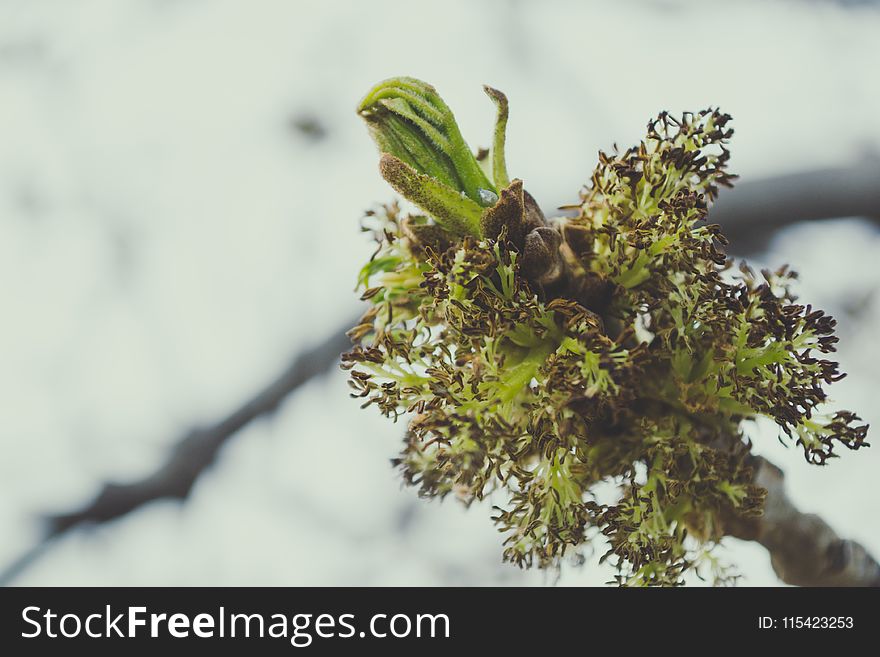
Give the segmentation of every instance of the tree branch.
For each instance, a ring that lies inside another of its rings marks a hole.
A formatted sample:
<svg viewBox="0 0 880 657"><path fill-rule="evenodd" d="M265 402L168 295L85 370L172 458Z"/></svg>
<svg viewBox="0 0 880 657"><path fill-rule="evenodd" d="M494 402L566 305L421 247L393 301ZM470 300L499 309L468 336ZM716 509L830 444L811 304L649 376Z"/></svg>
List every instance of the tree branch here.
<svg viewBox="0 0 880 657"><path fill-rule="evenodd" d="M784 490L784 475L781 470L763 457L755 456L751 458L755 473L754 482L768 491L763 515L753 518L727 518L725 525L728 534L740 539L758 542L769 551L773 570L783 582L798 586L825 587L873 587L880 586L880 565L860 543L840 538L828 524L817 515L799 512Z"/></svg>
<svg viewBox="0 0 880 657"><path fill-rule="evenodd" d="M732 250L737 253L745 253L761 248L776 230L797 222L842 217L864 217L880 224L880 159L868 157L863 161L847 167L810 171L773 177L761 180L740 182L732 189L722 189L717 200L709 210L709 221L721 225L723 234L730 240Z"/></svg>
<svg viewBox="0 0 880 657"><path fill-rule="evenodd" d="M274 412L291 393L314 377L327 371L350 345L350 341L344 333L354 322L334 331L321 343L297 356L278 377L227 417L210 426L194 429L176 444L164 464L155 472L143 479L129 484L107 484L101 492L90 504L75 512L49 517L49 536L59 534L85 522L106 522L126 514L149 502L162 498L185 499L199 476L214 460L218 451L227 440L256 418Z"/></svg>
<svg viewBox="0 0 880 657"><path fill-rule="evenodd" d="M77 526L93 523L104 523L123 516L152 501L167 498L181 500L186 499L199 476L213 463L221 447L242 428L257 418L274 412L291 393L314 377L322 374L338 362L342 352L349 348L351 343L345 332L358 322L354 319L332 332L327 339L295 357L289 365L280 375L228 416L210 426L193 429L174 446L165 462L153 473L140 480L126 484L108 483L94 499L81 508L71 512L48 517L46 531L42 541L0 573L0 585L6 585L43 552L47 544Z"/></svg>

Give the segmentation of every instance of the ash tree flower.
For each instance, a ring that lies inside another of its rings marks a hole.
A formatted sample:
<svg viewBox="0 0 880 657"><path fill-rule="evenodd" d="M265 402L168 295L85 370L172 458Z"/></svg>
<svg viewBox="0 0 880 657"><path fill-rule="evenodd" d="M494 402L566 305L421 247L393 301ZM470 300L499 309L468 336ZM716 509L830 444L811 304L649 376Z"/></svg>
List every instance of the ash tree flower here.
<svg viewBox="0 0 880 657"><path fill-rule="evenodd" d="M726 243L718 227L704 221L719 188L735 179L727 171L730 117L713 108L675 119L664 112L648 124L647 136L637 147L601 155L572 217L546 219L520 179L508 179L504 149L509 103L500 91L484 88L498 109L491 151L475 156L463 139L453 115L432 86L411 78L394 78L376 85L357 107L379 149L382 177L420 212L404 212L396 202L369 212L364 222L377 241L377 251L360 272L359 285L371 307L349 334L356 346L342 358L355 395L393 419L408 418L404 447L395 462L405 480L427 497L457 496L468 503L490 496L499 502L493 519L504 536L503 558L520 566L554 566L603 539L623 585L677 585L690 569L724 582L731 576L710 551L725 533L725 518L761 514L765 491L753 484L748 460L751 444L743 421L763 417L774 420L782 438L798 443L809 462L824 465L840 445L854 450L866 445L867 428L852 412L829 409L825 388L843 376L827 355L835 350L834 320L810 306L797 304L791 290L796 275L785 267L757 274L744 264L735 270L721 249ZM607 481L618 484L618 500L599 504L596 488Z"/></svg>

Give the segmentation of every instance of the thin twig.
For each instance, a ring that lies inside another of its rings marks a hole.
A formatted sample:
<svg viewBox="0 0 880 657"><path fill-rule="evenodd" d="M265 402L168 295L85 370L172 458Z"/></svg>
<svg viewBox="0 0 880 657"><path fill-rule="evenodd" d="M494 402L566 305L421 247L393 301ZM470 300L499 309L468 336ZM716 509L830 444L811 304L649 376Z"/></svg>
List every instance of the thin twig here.
<svg viewBox="0 0 880 657"><path fill-rule="evenodd" d="M221 447L240 430L255 419L273 413L293 391L338 363L341 353L350 347L350 341L344 332L356 323L354 319L335 331L321 343L296 356L280 375L239 408L218 422L209 426L193 429L174 446L165 462L153 473L140 480L126 484L108 483L95 498L80 509L47 518L47 527L43 540L0 573L0 586L6 585L39 556L51 542L79 525L104 523L123 516L153 501L167 498L181 500L186 499L199 476L213 463Z"/></svg>

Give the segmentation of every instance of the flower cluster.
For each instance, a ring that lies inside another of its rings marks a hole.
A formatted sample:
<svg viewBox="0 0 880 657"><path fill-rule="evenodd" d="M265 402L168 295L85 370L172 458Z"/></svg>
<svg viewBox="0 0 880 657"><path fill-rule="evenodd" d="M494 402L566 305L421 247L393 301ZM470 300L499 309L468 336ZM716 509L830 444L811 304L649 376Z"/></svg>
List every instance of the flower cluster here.
<svg viewBox="0 0 880 657"><path fill-rule="evenodd" d="M486 88L500 109L491 161L469 157L451 114L430 86L405 78L380 84L360 106L382 151L382 173L399 192L427 213L404 213L396 203L369 213L364 223L377 240L378 248L358 279L370 308L350 334L356 346L342 358L355 395L391 418L408 417L404 449L395 462L406 481L430 498L453 494L468 503L490 495L499 500L494 519L504 536L504 558L521 566L552 566L604 535L621 584L678 585L686 571L716 564L708 549L724 534L724 517L761 514L765 491L753 484L742 420L766 416L802 447L808 461L823 465L839 444L854 450L865 445L866 428L852 412L825 410L825 385L843 377L827 355L835 350L834 321L819 310L796 304L790 288L795 275L785 268L757 275L743 264L736 272L722 251L725 242L718 226L705 224L708 204L733 177L726 172L730 117L713 109L675 119L664 113L649 123L647 137L638 147L601 156L573 216L547 221L520 181L507 179L503 151L508 104L500 92ZM598 485L615 482L620 496L612 503L597 502Z"/></svg>

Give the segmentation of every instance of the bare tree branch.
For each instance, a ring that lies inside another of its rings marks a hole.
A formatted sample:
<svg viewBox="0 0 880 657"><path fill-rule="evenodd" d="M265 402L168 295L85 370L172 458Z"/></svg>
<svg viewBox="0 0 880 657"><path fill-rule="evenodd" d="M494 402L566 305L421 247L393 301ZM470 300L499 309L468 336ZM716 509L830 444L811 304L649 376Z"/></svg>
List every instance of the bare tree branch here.
<svg viewBox="0 0 880 657"><path fill-rule="evenodd" d="M817 515L800 512L791 501L784 490L784 473L764 457L756 456L752 458L755 471L755 483L768 491L763 515L755 518L729 518L725 524L729 535L745 540L756 541L770 552L772 568L783 582L798 586L825 587L875 587L880 586L880 565L860 543L840 538L828 524Z"/></svg>
<svg viewBox="0 0 880 657"><path fill-rule="evenodd" d="M797 222L842 217L864 217L880 224L880 158L867 158L863 162L847 167L803 172L753 181L741 181L732 189L722 189L717 200L709 211L709 221L721 225L724 235L731 241L731 250L737 253L745 253L761 248L776 230Z"/></svg>
<svg viewBox="0 0 880 657"><path fill-rule="evenodd" d="M104 523L127 514L152 501L167 498L185 500L199 476L212 464L221 447L240 430L255 419L273 413L291 393L314 377L322 374L338 362L342 352L349 348L351 343L345 333L357 321L353 319L334 331L322 342L298 355L280 375L228 416L210 426L193 429L174 446L165 462L154 472L141 480L125 484L108 483L96 497L83 507L73 512L47 517L47 529L43 540L0 573L0 586L7 584L43 552L47 544L77 526L92 523Z"/></svg>
<svg viewBox="0 0 880 657"><path fill-rule="evenodd" d="M291 393L314 377L327 371L351 344L345 333L352 323L333 332L321 343L297 356L277 378L231 414L213 425L194 429L176 444L164 464L155 472L143 479L129 484L107 484L98 496L83 509L49 518L49 535L56 535L84 522L106 522L126 514L148 502L163 498L185 499L199 476L214 460L221 446L231 437L256 418L274 412Z"/></svg>

